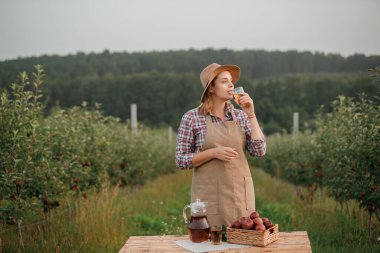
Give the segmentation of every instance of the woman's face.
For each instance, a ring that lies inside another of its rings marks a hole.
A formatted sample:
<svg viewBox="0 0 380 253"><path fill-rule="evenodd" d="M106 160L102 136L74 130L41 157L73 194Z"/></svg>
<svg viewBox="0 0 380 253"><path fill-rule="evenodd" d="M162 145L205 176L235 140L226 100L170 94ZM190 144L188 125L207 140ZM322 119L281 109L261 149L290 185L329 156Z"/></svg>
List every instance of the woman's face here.
<svg viewBox="0 0 380 253"><path fill-rule="evenodd" d="M231 99L232 99L233 95L234 84L232 82L232 77L229 71L224 71L220 73L219 73L215 79L214 80L214 85L210 88L210 92L216 97L222 100L227 101Z"/></svg>

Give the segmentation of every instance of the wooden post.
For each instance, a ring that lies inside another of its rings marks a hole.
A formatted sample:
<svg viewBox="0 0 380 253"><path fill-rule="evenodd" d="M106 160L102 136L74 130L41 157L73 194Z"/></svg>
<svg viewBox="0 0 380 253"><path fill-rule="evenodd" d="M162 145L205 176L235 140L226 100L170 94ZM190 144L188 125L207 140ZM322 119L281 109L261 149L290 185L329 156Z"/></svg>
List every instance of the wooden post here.
<svg viewBox="0 0 380 253"><path fill-rule="evenodd" d="M292 156L293 160L295 160L296 152L297 137L299 126L299 113L297 112L293 112L293 119L292 136L292 151L293 149ZM294 190L294 194L297 195L297 188L292 182L293 190Z"/></svg>
<svg viewBox="0 0 380 253"><path fill-rule="evenodd" d="M293 147L293 151L295 150L295 146L297 141L297 136L299 128L299 114L298 112L294 112L293 115L293 124L292 133Z"/></svg>
<svg viewBox="0 0 380 253"><path fill-rule="evenodd" d="M135 135L137 132L137 104L131 104L131 129L132 135Z"/></svg>
<svg viewBox="0 0 380 253"><path fill-rule="evenodd" d="M173 129L170 125L168 128L168 140L170 146L172 144L173 134Z"/></svg>

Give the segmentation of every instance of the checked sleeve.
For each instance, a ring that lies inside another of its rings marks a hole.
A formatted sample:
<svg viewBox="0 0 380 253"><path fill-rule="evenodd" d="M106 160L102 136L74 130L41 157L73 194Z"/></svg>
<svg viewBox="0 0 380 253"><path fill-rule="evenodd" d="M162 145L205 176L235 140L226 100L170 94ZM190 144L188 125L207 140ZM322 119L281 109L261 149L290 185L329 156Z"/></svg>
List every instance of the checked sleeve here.
<svg viewBox="0 0 380 253"><path fill-rule="evenodd" d="M175 158L176 166L182 169L192 169L192 164L194 149L195 142L194 137L192 117L189 113L185 113L182 117L178 131Z"/></svg>

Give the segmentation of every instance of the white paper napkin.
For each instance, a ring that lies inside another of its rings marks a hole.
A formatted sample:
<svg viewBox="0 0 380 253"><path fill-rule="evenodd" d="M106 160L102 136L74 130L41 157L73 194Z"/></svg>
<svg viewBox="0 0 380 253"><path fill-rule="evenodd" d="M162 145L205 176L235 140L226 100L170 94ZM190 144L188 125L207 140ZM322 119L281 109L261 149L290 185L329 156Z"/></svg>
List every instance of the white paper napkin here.
<svg viewBox="0 0 380 253"><path fill-rule="evenodd" d="M252 246L247 245L233 244L225 242L221 242L221 244L219 245L214 245L210 242L208 241L200 243L194 243L189 240L176 240L175 243L180 246L192 252L198 253L214 251L230 249L243 248L248 248Z"/></svg>

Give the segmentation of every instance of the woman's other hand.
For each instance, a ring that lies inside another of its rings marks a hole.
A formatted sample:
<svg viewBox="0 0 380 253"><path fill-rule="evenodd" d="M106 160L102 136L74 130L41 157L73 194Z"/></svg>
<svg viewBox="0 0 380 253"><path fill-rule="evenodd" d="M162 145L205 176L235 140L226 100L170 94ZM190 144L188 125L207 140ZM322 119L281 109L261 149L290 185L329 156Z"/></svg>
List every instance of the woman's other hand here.
<svg viewBox="0 0 380 253"><path fill-rule="evenodd" d="M217 147L213 149L214 151L214 157L220 160L227 161L229 161L237 157L238 155L236 149L230 147L220 146L222 145L217 145Z"/></svg>

